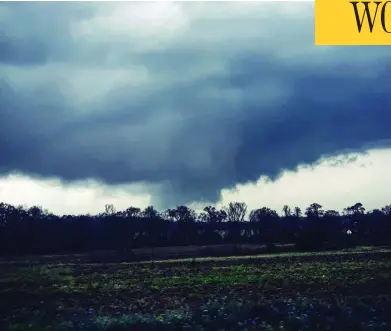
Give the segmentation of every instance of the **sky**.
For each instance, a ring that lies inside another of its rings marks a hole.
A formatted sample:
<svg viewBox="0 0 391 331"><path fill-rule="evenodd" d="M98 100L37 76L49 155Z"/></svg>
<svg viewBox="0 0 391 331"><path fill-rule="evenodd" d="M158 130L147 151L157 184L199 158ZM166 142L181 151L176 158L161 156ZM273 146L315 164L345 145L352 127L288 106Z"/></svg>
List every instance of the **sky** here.
<svg viewBox="0 0 391 331"><path fill-rule="evenodd" d="M390 177L391 153L391 49L387 47L326 47L313 45L313 2L205 2L21 3L0 3L0 201L20 205L40 205L56 214L102 213L105 204L113 204L119 209L135 206L143 208L151 204L161 210L183 204L199 209L208 204L225 205L232 201L245 201L250 209L267 206L280 212L284 204L303 208L316 201L328 209L340 210L359 201L368 209L379 208L391 203Z"/></svg>

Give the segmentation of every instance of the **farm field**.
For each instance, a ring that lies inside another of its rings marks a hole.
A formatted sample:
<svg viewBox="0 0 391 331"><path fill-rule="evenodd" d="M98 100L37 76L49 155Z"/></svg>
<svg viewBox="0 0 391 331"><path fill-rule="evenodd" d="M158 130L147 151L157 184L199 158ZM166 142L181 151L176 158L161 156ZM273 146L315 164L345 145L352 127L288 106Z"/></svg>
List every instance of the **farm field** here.
<svg viewBox="0 0 391 331"><path fill-rule="evenodd" d="M119 254L115 251L99 251L81 254L55 255L45 255L31 256L15 257L11 259L0 259L0 264L4 263L25 264L57 263L61 261L63 263L77 263L82 262L95 263L100 261L104 261L108 263L129 262L136 262L148 260L152 259L152 253L155 260L162 260L207 257L223 257L239 255L241 256L248 255L254 255L268 252L267 245L245 244L220 244L222 245L192 246L179 246L157 247L155 249L149 248L139 248L133 249L126 254ZM274 247L281 252L290 252L296 250L295 244L274 244Z"/></svg>
<svg viewBox="0 0 391 331"><path fill-rule="evenodd" d="M340 252L310 253L291 253L235 258L207 258L137 263L43 263L39 265L17 265L4 263L0 265L0 298L1 330L192 330L245 330L294 331L339 330L344 331L391 330L391 249L360 249Z"/></svg>

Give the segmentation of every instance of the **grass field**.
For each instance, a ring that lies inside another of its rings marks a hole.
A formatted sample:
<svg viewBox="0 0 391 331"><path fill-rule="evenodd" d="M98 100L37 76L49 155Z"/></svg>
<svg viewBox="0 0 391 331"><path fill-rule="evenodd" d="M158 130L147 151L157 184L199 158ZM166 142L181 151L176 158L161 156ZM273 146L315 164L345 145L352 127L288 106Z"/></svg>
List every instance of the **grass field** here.
<svg viewBox="0 0 391 331"><path fill-rule="evenodd" d="M38 265L16 265L4 263L0 265L0 298L1 330L192 330L233 330L304 331L329 330L344 331L391 330L391 249L363 249L321 253L290 253L247 257L190 259L139 263L45 263Z"/></svg>

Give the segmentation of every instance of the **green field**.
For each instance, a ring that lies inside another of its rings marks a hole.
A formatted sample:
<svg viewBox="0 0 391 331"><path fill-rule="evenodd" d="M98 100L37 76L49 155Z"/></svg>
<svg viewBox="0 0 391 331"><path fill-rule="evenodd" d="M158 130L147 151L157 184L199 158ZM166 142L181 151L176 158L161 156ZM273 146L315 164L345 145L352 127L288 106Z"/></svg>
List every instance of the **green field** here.
<svg viewBox="0 0 391 331"><path fill-rule="evenodd" d="M284 254L252 257L194 259L140 263L61 264L15 265L4 263L0 266L0 311L2 322L1 330L214 330L247 330L292 331L339 330L343 331L378 330L391 331L391 249L360 249L341 252Z"/></svg>

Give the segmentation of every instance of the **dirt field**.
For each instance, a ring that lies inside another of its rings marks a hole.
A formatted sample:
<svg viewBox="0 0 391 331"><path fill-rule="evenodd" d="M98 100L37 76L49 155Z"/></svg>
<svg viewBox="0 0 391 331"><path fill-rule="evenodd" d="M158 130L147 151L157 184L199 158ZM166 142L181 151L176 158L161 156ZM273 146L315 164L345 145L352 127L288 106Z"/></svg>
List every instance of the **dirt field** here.
<svg viewBox="0 0 391 331"><path fill-rule="evenodd" d="M225 330L312 330L379 330L390 331L391 316L391 249L362 249L339 252L311 253L290 253L251 257L189 259L185 260L136 263L46 263L38 265L1 264L0 269L0 308L2 323L0 330L49 330L121 330L194 330L217 330L223 326Z"/></svg>
<svg viewBox="0 0 391 331"><path fill-rule="evenodd" d="M167 247L145 248L134 249L130 252L124 253L120 253L113 251L99 251L83 254L53 255L28 256L22 257L16 257L5 259L0 259L0 263L32 264L53 263L76 263L113 262L134 262L156 260L163 260L183 258L206 257L245 255L252 255L265 253L268 248L264 245L245 244L241 245L236 244L228 245L191 246L175 246ZM289 252L295 250L295 244L289 244L283 245L275 244L276 250Z"/></svg>

